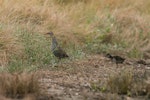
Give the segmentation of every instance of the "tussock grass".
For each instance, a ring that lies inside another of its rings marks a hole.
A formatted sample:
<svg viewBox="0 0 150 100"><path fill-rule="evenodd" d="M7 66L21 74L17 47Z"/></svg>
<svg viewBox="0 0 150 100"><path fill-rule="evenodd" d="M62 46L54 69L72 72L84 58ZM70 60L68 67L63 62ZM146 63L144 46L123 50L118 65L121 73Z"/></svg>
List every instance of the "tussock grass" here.
<svg viewBox="0 0 150 100"><path fill-rule="evenodd" d="M132 73L129 73L125 72L123 73L119 73L119 76L118 74L116 75L110 76L110 78L109 78L107 83L109 88L110 88L110 91L114 93L123 94L127 94L130 90L132 87L131 88L133 79Z"/></svg>
<svg viewBox="0 0 150 100"><path fill-rule="evenodd" d="M145 78L147 77L140 78L136 78L138 77L132 73L134 72L130 71L123 71L123 72L115 74L115 75L109 77L108 81L107 82L107 87L108 91L113 92L111 93L125 94L129 96L141 96L146 95L148 96L150 91L149 90L149 84L147 83Z"/></svg>
<svg viewBox="0 0 150 100"><path fill-rule="evenodd" d="M31 94L34 95L38 95L40 92L40 86L38 80L38 76L34 73L26 73L24 72L19 74L17 73L12 74L6 73L1 73L0 76L0 95L4 97L13 98L20 99L18 98L23 98L27 95Z"/></svg>
<svg viewBox="0 0 150 100"><path fill-rule="evenodd" d="M11 56L16 55L21 56L22 54L22 49L23 49L21 45L21 43L20 45L17 41L17 38L15 36L14 37L10 31L6 31L0 30L0 66L4 66L8 65L9 62L11 58Z"/></svg>

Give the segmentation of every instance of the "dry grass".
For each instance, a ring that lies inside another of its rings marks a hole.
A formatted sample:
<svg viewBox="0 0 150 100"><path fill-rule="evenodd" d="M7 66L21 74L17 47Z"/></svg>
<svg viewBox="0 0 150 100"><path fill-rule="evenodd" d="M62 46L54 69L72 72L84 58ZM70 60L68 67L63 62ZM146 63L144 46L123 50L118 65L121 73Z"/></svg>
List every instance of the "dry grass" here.
<svg viewBox="0 0 150 100"><path fill-rule="evenodd" d="M9 63L11 56L16 55L22 56L20 55L22 55L22 51L23 49L21 45L17 42L17 38L11 34L13 33L9 31L4 31L0 30L0 66L5 66Z"/></svg>
<svg viewBox="0 0 150 100"><path fill-rule="evenodd" d="M84 55L83 50L93 53L112 52L114 51L118 53L124 54L124 53L130 57L144 58L146 59L150 58L150 1L146 0L0 0L0 57L0 69L7 66L7 71L18 71L27 69L32 70L36 67L40 67L49 66L54 63L55 65L55 60L51 53L49 48L50 40L44 34L49 31L53 31L56 35L61 44L64 48L67 47L66 51L73 58L78 58ZM14 98L22 98L26 96L25 100L32 100L36 99L35 95L39 94L40 90L38 82L38 79L34 73L22 73L18 74L0 73L0 100L4 100L9 97ZM131 73L125 73L117 74L109 78L107 86L101 87L93 86L97 91L97 89L103 92L107 92L108 87L109 91L120 94L135 95L143 95L144 92L146 95L150 96L150 85L140 81L139 83L135 82L133 77ZM116 98L115 94L113 98Z"/></svg>
<svg viewBox="0 0 150 100"><path fill-rule="evenodd" d="M130 91L133 79L132 73L124 72L120 72L122 73L118 73L117 75L110 76L108 80L107 84L110 89L111 92L114 93L122 94L126 94Z"/></svg>
<svg viewBox="0 0 150 100"><path fill-rule="evenodd" d="M37 74L33 73L28 73L22 72L24 73L19 73L21 74L17 73L16 74L2 73L0 75L0 95L4 97L13 98L23 98L28 95L36 95L40 93L40 86L38 80Z"/></svg>
<svg viewBox="0 0 150 100"><path fill-rule="evenodd" d="M150 84L147 83L145 78L147 77L143 77L137 78L137 75L134 75L132 71L127 70L125 71L120 72L122 73L118 73L114 75L110 76L107 82L107 88L110 92L115 93L121 94L125 94L129 96L145 96L146 94L148 97L150 92L149 89Z"/></svg>
<svg viewBox="0 0 150 100"><path fill-rule="evenodd" d="M11 56L12 53L16 55L16 54L23 55L21 59L23 63L27 59L29 59L26 53L27 48L21 48L27 43L22 43L22 39L20 34L35 34L39 33L41 38L43 34L49 31L54 31L58 37L62 40L62 45L70 46L70 43L74 45L74 48L79 47L80 49L83 45L92 44L85 48L88 52L92 47L94 52L100 52L104 51L106 52L114 50L118 50L126 54L131 57L149 58L150 56L149 44L150 44L149 26L150 26L149 20L150 8L150 2L146 0L143 1L139 0L111 0L107 1L99 0L98 1L92 0L47 0L44 1L40 0L22 0L18 1L14 0L9 1L7 0L0 0L0 7L1 5L0 14L4 16L0 16L0 31L3 30L0 34L2 34L0 37L0 43L6 48L0 48L1 51L0 56L1 56L0 63L1 66L8 66L10 61ZM102 34L111 34L111 37L103 37ZM37 47L41 41L38 40L36 46ZM27 31L21 31L25 29ZM43 43L45 42L43 38ZM39 62L38 60L35 62Z"/></svg>

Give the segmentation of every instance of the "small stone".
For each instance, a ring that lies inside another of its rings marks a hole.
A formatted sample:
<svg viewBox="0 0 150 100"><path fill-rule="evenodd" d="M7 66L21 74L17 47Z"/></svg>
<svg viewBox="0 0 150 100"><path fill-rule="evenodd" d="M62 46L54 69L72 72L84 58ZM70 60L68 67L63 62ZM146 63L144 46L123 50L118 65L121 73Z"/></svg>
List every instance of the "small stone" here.
<svg viewBox="0 0 150 100"><path fill-rule="evenodd" d="M80 94L79 93L75 93L76 96Z"/></svg>

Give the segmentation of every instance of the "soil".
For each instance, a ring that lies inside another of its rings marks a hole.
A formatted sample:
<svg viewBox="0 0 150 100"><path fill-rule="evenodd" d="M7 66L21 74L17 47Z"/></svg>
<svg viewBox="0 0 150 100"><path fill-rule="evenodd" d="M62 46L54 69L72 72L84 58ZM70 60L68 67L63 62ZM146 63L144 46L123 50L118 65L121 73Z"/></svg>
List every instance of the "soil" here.
<svg viewBox="0 0 150 100"><path fill-rule="evenodd" d="M142 78L145 74L146 69L149 75L150 71L150 67L146 65L138 64L134 61L129 60L126 59L124 63L116 65L116 63L115 63L108 58L107 58L102 55L96 55L92 56L88 56L87 58L76 60L68 62L64 62L62 61L57 65L55 67L49 66L48 70L43 68L40 72L42 76L40 81L42 89L46 93L47 97L48 98L42 98L38 100L145 100L145 97L141 96L142 97L129 97L125 95L121 95L115 94L108 92L104 92L99 90L93 89L92 84L96 84L99 83L99 85L104 85L106 84L106 80L111 76L117 73L122 72L126 70L132 71L137 75Z"/></svg>

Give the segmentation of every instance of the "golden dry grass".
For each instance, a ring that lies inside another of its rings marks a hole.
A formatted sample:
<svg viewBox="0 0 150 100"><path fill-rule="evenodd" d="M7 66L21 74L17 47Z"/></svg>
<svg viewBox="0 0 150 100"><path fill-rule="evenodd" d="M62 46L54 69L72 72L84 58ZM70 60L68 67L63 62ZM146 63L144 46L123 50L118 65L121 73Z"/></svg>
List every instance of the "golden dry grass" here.
<svg viewBox="0 0 150 100"><path fill-rule="evenodd" d="M12 1L6 0L0 0L0 7L1 5L0 14L3 16L0 16L0 44L4 45L0 49L3 52L0 52L1 59L0 57L0 65L3 66L9 65L8 64L11 54L15 54L24 55L24 46L22 42L20 46L21 39L18 35L18 30L28 30L21 32L21 34L25 33L39 33L42 35L49 31L53 31L64 42L61 44L71 43L77 45L85 44L86 37L90 37L88 42L94 41L99 35L103 34L112 34L112 41L118 44L124 43L125 47L122 51L129 54L131 56L137 57L141 57L141 55L146 57L150 57L150 52L149 48L150 40L149 41L150 36L149 31L150 31L149 27L150 25L149 21L150 7L150 2L146 0L140 1L142 0L105 0L107 1L101 0L96 1L94 0L69 0L71 1L65 0L44 0L46 1L38 0L10 0ZM89 48L94 48L93 46Z"/></svg>
<svg viewBox="0 0 150 100"><path fill-rule="evenodd" d="M13 36L11 31L4 30L6 31L0 31L0 66L5 66L9 63L10 59L11 56L16 55L20 55L21 56L23 48L17 41L17 38L14 36Z"/></svg>
<svg viewBox="0 0 150 100"><path fill-rule="evenodd" d="M0 96L8 98L23 98L28 95L36 95L40 93L40 85L38 81L38 77L37 74L33 73L28 73L22 72L24 73L16 73L12 74L8 73L1 73L0 76Z"/></svg>

